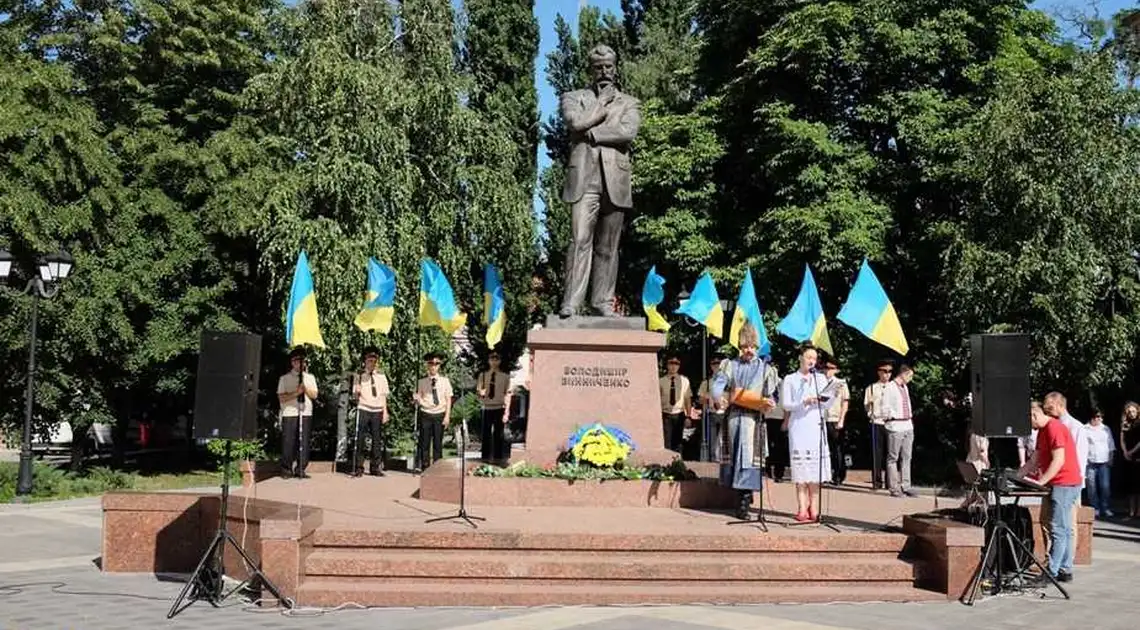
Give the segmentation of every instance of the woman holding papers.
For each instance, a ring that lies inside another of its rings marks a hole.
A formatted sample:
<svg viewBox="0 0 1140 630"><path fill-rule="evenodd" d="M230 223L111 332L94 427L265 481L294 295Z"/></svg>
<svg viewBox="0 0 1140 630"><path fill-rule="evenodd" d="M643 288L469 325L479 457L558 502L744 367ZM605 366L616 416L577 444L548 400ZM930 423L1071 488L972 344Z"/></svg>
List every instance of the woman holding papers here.
<svg viewBox="0 0 1140 630"><path fill-rule="evenodd" d="M783 378L780 399L784 410L790 414L785 427L788 433L792 480L796 485L798 509L795 519L800 522L814 521L818 514L816 503L820 485L824 479L830 479L831 471L828 447L823 429L823 411L839 400L828 386L827 377L816 372L815 367L818 356L815 347L807 346L801 351L799 370Z"/></svg>

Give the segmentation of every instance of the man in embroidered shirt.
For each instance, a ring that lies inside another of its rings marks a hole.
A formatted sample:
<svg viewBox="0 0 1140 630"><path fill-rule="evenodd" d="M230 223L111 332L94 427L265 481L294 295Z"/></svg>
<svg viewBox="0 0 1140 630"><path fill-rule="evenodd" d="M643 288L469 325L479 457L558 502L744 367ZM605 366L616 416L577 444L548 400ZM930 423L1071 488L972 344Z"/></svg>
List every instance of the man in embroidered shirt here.
<svg viewBox="0 0 1140 630"><path fill-rule="evenodd" d="M680 360L676 355L669 355L666 362L666 373L659 381L663 427L665 432L665 448L680 453L682 449L684 432L687 423L691 423L690 417L692 406L692 394L689 379L679 374Z"/></svg>
<svg viewBox="0 0 1140 630"><path fill-rule="evenodd" d="M428 375L418 381L417 389L413 397L414 403L418 405L419 439L417 445L417 453L418 465L423 469L442 458L443 431L449 426L453 391L449 379L439 373L443 358L441 353L431 352L424 357Z"/></svg>
<svg viewBox="0 0 1140 630"><path fill-rule="evenodd" d="M914 497L919 496L911 487L911 462L914 438L912 400L909 391L909 384L913 377L913 369L905 364L901 364L893 380L884 388L881 401L888 443L887 466L888 486L891 496L900 497L904 495Z"/></svg>
<svg viewBox="0 0 1140 630"><path fill-rule="evenodd" d="M891 361L880 361L877 365L877 376L878 380L867 387L864 394L864 407L871 424L872 460L872 487L877 490L886 486L884 475L887 450L887 435L885 427L886 417L883 413L883 407L881 401L883 392L890 381L893 365Z"/></svg>
<svg viewBox="0 0 1140 630"><path fill-rule="evenodd" d="M1048 555L1048 571L1059 581L1072 581L1072 571L1076 545L1074 507L1079 501L1081 493L1081 475L1077 458L1077 449L1070 432L1059 419L1046 414L1042 406L1034 401L1031 405L1031 425L1038 430L1036 462L1037 470L1033 477L1041 484L1050 487L1050 496L1042 505L1041 518L1043 523L1049 523L1048 538L1051 544Z"/></svg>
<svg viewBox="0 0 1140 630"><path fill-rule="evenodd" d="M357 434L355 442L355 464L354 477L363 474L363 460L360 455L364 451L365 435L370 436L371 440L370 474L374 476L384 476L383 468L384 434L383 427L389 420L387 405L387 398L390 394L388 381L385 374L378 369L378 348L370 347L364 351L364 370L353 377L353 394L357 402L358 418Z"/></svg>

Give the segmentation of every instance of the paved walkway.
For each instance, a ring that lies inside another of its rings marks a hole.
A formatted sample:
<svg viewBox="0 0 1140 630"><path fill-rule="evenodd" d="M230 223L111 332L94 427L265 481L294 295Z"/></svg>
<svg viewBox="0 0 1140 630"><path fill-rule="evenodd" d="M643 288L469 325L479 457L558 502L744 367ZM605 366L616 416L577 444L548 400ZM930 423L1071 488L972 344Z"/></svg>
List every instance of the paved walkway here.
<svg viewBox="0 0 1140 630"><path fill-rule="evenodd" d="M7 630L105 630L127 628L209 628L213 630L243 630L289 628L350 630L384 628L407 630L742 630L888 630L985 628L990 629L1031 628L1035 630L1094 628L1098 630L1134 629L1140 614L1140 601L1136 596L1140 571L1140 524L1097 524L1093 567L1077 569L1077 579L1071 586L1072 601L1021 596L981 601L972 609L956 603L709 607L555 608L529 609L394 609L323 611L298 611L291 615L259 611L236 601L219 610L198 602L169 622L164 616L182 584L146 575L103 575L95 566L100 553L101 512L97 498L49 504L0 505L0 628Z"/></svg>

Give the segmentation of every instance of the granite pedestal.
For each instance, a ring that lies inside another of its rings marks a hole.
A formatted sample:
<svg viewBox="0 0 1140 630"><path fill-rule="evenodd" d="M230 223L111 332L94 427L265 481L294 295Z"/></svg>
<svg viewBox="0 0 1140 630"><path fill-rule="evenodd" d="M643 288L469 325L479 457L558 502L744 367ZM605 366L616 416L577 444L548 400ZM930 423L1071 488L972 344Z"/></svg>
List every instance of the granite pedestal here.
<svg viewBox="0 0 1140 630"><path fill-rule="evenodd" d="M533 352L530 417L527 425L525 460L543 466L553 464L564 449L568 438L578 427L599 422L619 428L630 436L636 447L631 459L640 464L668 464L680 456L677 452L665 449L660 407L657 352L665 346L665 334L646 331L645 318L582 317L562 318L550 316L545 328L529 331L528 346Z"/></svg>

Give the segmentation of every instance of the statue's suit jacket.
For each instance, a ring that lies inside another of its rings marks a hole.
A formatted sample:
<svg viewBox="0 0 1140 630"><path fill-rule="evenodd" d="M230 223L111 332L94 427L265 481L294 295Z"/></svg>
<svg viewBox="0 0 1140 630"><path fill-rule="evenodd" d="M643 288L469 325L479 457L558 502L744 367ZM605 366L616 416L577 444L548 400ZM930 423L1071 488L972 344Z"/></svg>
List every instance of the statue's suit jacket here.
<svg viewBox="0 0 1140 630"><path fill-rule="evenodd" d="M594 139L600 154L601 163L609 198L614 206L624 209L632 208L630 146L635 138L640 124L639 101L633 97L619 91L609 107L610 113L605 121L592 128ZM593 89L583 89L565 93L560 100L560 110L567 127L572 145L562 197L565 203L575 203L581 199L585 191L590 164L594 152L586 133L592 130L584 126L598 99Z"/></svg>

